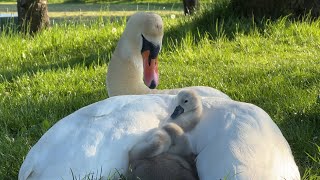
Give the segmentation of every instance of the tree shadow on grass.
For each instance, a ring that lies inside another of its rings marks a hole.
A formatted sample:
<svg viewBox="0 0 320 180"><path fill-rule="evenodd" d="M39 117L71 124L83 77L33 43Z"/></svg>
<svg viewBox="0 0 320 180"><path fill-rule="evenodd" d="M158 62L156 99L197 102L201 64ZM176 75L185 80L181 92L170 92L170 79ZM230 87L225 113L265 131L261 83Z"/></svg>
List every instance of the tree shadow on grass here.
<svg viewBox="0 0 320 180"><path fill-rule="evenodd" d="M197 14L192 17L185 17L187 18L191 18L191 20L185 21L181 21L179 26L170 29L165 35L165 41L171 41L172 37L184 37L186 34L191 32L194 36L196 42L199 41L204 34L208 34L210 39L215 39L221 37L225 37L230 40L234 39L237 33L249 34L251 32L255 31L263 33L267 27L268 23L285 17L290 17L287 19L294 19L294 17L290 15L277 18L267 18L263 16L255 17L254 15L250 16L244 16L236 12L235 9L229 1L219 1L212 4L208 4ZM178 38L178 42L182 40ZM301 18L302 20L304 16Z"/></svg>
<svg viewBox="0 0 320 180"><path fill-rule="evenodd" d="M103 11L134 11L139 10L144 11L151 10L149 11L158 10L181 10L182 13L182 2L180 3L167 3L147 2L143 2L121 1L116 1L118 2L102 3L83 3L79 2L79 3L70 2L55 4L50 4L48 5L48 9L49 13L52 12L79 12L98 11L96 12ZM5 12L16 12L17 8L16 4L0 4L0 11Z"/></svg>
<svg viewBox="0 0 320 180"><path fill-rule="evenodd" d="M186 16L185 18L191 18L191 20L185 21L180 22L179 26L170 29L165 35L167 38L174 37L184 37L186 34L191 32L195 36L195 40L197 41L201 38L200 36L206 33L209 33L209 38L214 39L221 36L223 32L226 37L230 39L234 38L235 32L240 31L249 32L253 28L253 24L251 19L240 17L233 13L231 7L226 3L219 3L211 5L213 7L204 7L204 9L197 14L191 17Z"/></svg>
<svg viewBox="0 0 320 180"><path fill-rule="evenodd" d="M57 17L51 18L51 21L52 25L58 24L71 25L81 25L85 24L89 25L91 24L95 24L100 21L103 22L119 22L123 21L124 17L125 18L127 17L125 15L121 16L120 15L114 16L116 15L108 16L100 16L102 15L94 16L89 16L85 15L87 16L75 16Z"/></svg>
<svg viewBox="0 0 320 180"><path fill-rule="evenodd" d="M255 31L263 33L266 29L269 23L278 21L282 19L286 19L294 21L313 21L318 19L313 17L312 18L311 14L303 13L299 16L291 14L284 14L276 16L264 15L255 16L253 13L251 16L243 14L236 9L238 8L227 0L219 0L214 3L208 4L204 6L202 10L192 17L185 17L187 18L191 18L191 21L181 21L179 25L175 28L171 28L165 35L165 41L171 41L172 37L185 37L188 32L194 35L194 39L196 42L203 38L203 34L208 34L210 39L215 39L221 37L225 37L230 40L234 39L237 33L242 33L245 35L251 32ZM181 39L177 39L177 43L181 41Z"/></svg>
<svg viewBox="0 0 320 180"><path fill-rule="evenodd" d="M302 176L307 168L311 168L316 171L319 170L320 166L315 162L311 161L313 160L307 155L309 154L313 157L317 156L319 152L315 144L320 145L320 131L319 133L320 125L320 103L314 103L310 108L302 109L297 112L289 111L285 112L284 120L278 124L283 134L287 140L291 148L296 161Z"/></svg>

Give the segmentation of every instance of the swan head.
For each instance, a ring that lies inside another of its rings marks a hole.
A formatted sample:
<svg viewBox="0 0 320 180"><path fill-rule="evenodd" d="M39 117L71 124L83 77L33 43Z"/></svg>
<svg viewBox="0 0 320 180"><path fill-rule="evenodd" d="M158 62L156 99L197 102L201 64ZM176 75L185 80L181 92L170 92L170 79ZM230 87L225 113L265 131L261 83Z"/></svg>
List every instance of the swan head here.
<svg viewBox="0 0 320 180"><path fill-rule="evenodd" d="M171 114L170 119L169 121L173 122L177 124L186 131L188 131L194 128L197 123L199 122L202 112L202 103L201 98L198 94L191 90L183 90L178 93L176 100L176 106L173 113Z"/></svg>
<svg viewBox="0 0 320 180"><path fill-rule="evenodd" d="M138 12L131 16L128 21L125 29L123 33L132 45L131 47L132 51L139 53L140 58L134 58L133 60L137 67L141 66L143 63L143 80L145 85L151 89L156 88L159 82L158 63L158 55L161 49L162 44L163 32L163 23L162 18L158 15L153 13L145 12Z"/></svg>

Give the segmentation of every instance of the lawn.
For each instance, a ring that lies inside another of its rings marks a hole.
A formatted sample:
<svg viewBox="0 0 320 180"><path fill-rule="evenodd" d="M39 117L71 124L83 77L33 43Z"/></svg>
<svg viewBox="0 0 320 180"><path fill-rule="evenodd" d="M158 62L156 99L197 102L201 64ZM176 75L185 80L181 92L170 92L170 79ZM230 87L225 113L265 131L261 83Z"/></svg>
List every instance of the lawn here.
<svg viewBox="0 0 320 180"><path fill-rule="evenodd" d="M100 3L88 3L84 4L78 3L49 4L48 7L49 15L51 23L52 24L69 21L76 22L82 21L83 22L89 22L99 17L101 17L108 21L109 17L113 18L122 18L130 15L137 11L150 11L155 12L161 15L168 16L173 14L179 16L183 15L182 3L178 2L173 3L159 2L154 3L150 2L119 1L112 1L114 2ZM10 2L6 2L4 3L0 1L0 13L11 14L17 15L17 8L16 3Z"/></svg>
<svg viewBox="0 0 320 180"><path fill-rule="evenodd" d="M165 34L160 57L160 89L201 85L214 87L228 94L232 99L256 104L267 111L280 128L291 147L303 179L320 179L320 29L320 19L311 19L306 17L301 20L293 20L288 17L283 17L276 20L245 18L236 15L226 8L218 8L211 10L206 10L194 17L183 17L181 6L167 3L167 9L156 3L149 3L149 11L157 10L163 17L165 25ZM33 37L22 35L9 28L0 33L0 170L0 179L17 179L17 174L25 156L30 149L49 128L60 119L80 108L108 97L105 84L108 61L125 26L126 16L134 12L137 5L128 3L118 5L126 8L118 10L111 8L113 4L82 5L81 12L79 7L68 10L72 13L96 12L101 14L90 17L91 21L68 22L67 20L54 24L51 29L42 32ZM52 13L69 13L61 9L53 10L59 4L48 6ZM121 12L116 20L110 16ZM10 5L0 5L0 10ZM110 6L106 10L100 6Z"/></svg>
<svg viewBox="0 0 320 180"><path fill-rule="evenodd" d="M142 10L147 11L147 10L167 12L168 11L181 11L182 13L182 3L178 2L173 3L157 2L154 3L150 2L136 2L126 1L120 2L114 1L116 2L100 3L88 3L84 4L78 3L72 3L54 4L50 4L48 5L49 15L53 15L61 13L80 12L78 13L85 12L94 12L98 13L101 11L106 11L110 10L112 13L120 11L133 11ZM16 3L1 3L0 1L0 13L3 12L15 12L17 11L17 7Z"/></svg>

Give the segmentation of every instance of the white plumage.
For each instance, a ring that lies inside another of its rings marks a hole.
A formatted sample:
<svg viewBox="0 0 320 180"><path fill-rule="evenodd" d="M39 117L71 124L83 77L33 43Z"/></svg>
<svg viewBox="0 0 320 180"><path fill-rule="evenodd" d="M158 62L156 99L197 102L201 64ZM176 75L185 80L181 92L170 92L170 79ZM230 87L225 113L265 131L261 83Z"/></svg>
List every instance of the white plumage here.
<svg viewBox="0 0 320 180"><path fill-rule="evenodd" d="M139 96L116 96L87 106L62 119L49 130L31 149L21 167L19 174L19 180L32 179L72 179L72 172L76 178L92 173L101 173L105 179L116 169L120 171L127 169L128 161L128 152L133 145L138 142L145 132L156 127L170 116L174 108L174 96L168 95L143 95ZM197 169L201 180L211 180L227 178L241 180L246 179L273 180L280 179L293 180L300 179L299 171L295 163L289 146L279 129L269 116L260 108L251 104L232 101L229 97L218 90L207 87L189 87L202 96L214 96L210 98L203 98L203 116L196 128L188 134L194 152L197 156ZM141 54L142 46L142 34L149 42L161 47L163 32L162 21L159 15L139 13L131 17L110 62L107 79L109 96L128 94L139 94L152 93L177 94L180 89L168 90L150 90L143 81L143 67Z"/></svg>
<svg viewBox="0 0 320 180"><path fill-rule="evenodd" d="M71 169L76 177L83 177L88 173L100 171L101 167L104 176L108 176L109 172L116 169L120 171L127 166L127 152L137 141L142 134L150 129L158 126L159 120L167 118L169 111L174 107L170 107L173 96L147 95L145 96L122 96L111 98L92 104L81 109L64 118L58 122L44 134L38 142L31 149L21 167L19 174L19 179L22 180L30 176L29 179L57 179L61 178L68 179L72 178Z"/></svg>
<svg viewBox="0 0 320 180"><path fill-rule="evenodd" d="M290 147L277 126L265 111L254 105L235 101L216 98L205 98L203 101L203 117L198 126L190 133L189 137L193 147L193 151L197 154L197 168L200 179L205 180L221 179L225 178L230 179L245 180L252 179L267 180L271 179L276 180L285 179L296 180L300 179L300 175L291 152Z"/></svg>
<svg viewBox="0 0 320 180"><path fill-rule="evenodd" d="M105 178L116 169L121 171L127 169L128 161L128 152L133 145L138 142L145 132L159 125L160 121L168 119L174 108L175 104L173 100L176 96L164 95L138 95L136 96L117 96L92 104L77 111L61 120L46 133L29 152L19 172L19 179L57 179L61 178L68 179L72 178L71 170L78 177L82 177L91 172L96 172L102 169L102 174ZM194 153L198 154L197 161L197 169L201 180L208 180L224 178L235 179L300 179L299 171L295 163L289 146L279 129L272 120L262 109L253 105L220 98L203 98L203 116L196 128L190 132L189 137Z"/></svg>

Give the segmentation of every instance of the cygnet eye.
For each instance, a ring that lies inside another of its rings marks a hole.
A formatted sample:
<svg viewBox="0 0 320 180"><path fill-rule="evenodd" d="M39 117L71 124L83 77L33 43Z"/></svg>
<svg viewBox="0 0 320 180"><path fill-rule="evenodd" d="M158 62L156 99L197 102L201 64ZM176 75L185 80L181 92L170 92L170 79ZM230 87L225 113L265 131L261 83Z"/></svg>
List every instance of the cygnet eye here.
<svg viewBox="0 0 320 180"><path fill-rule="evenodd" d="M185 100L184 103L187 103L188 101L189 100Z"/></svg>

